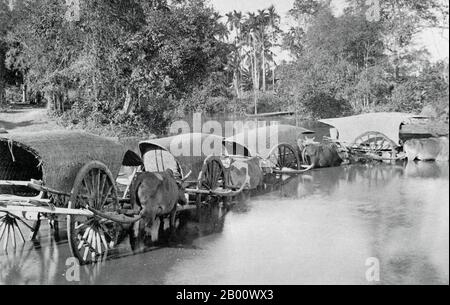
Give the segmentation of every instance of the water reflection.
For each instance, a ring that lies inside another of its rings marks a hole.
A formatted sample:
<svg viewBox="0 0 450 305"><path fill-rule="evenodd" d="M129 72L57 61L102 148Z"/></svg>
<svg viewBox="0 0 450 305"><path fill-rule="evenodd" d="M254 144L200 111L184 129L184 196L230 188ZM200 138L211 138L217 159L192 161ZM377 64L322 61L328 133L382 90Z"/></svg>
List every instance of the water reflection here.
<svg viewBox="0 0 450 305"><path fill-rule="evenodd" d="M50 236L50 239L46 241L43 248L39 242L28 242L20 245L15 249L9 249L0 253L0 284L17 284L21 285L32 284L53 284L56 280L57 270L60 258L59 251L60 247L55 240L53 236Z"/></svg>
<svg viewBox="0 0 450 305"><path fill-rule="evenodd" d="M448 177L449 173L449 169L448 162L434 162L419 161L415 162L408 162L405 168L405 172L408 177L417 178L433 178Z"/></svg>
<svg viewBox="0 0 450 305"><path fill-rule="evenodd" d="M349 166L312 172L282 186L279 191L254 199L251 204L249 213L231 213L227 217L223 234L212 239L198 240L198 244L205 249L200 256L181 262L173 267L166 278L167 283L268 284L369 284L365 277L367 258L377 257L381 264L381 284L449 284L448 267L448 228L448 164L415 164ZM410 175L410 168L419 168L421 174ZM189 276L189 270L197 270L195 277Z"/></svg>
<svg viewBox="0 0 450 305"><path fill-rule="evenodd" d="M218 205L204 206L200 213L192 212L181 217L175 241L169 242L162 233L162 241L142 254L134 255L126 241L110 260L94 266L85 266L80 269L80 281L68 282L66 260L70 255L66 241L56 243L49 231L43 231L38 244L27 243L17 253L0 253L0 283L43 284L297 284L371 284L365 278L367 258L377 257L381 265L381 284L449 284L449 181L448 163L418 162L392 165L363 165L317 170L292 179L284 179L274 187L270 187L237 204L229 212Z"/></svg>

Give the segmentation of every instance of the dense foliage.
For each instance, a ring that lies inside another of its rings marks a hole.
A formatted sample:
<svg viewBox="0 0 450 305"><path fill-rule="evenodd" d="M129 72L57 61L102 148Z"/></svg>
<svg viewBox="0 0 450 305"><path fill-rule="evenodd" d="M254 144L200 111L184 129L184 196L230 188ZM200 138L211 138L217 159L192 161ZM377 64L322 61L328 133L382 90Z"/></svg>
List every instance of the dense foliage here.
<svg viewBox="0 0 450 305"><path fill-rule="evenodd" d="M299 112L311 117L320 118L372 111L399 111L420 113L425 106L434 106L439 117L444 120L448 120L448 62L429 63L429 54L424 50L412 49L414 36L426 27L439 25L439 21L446 19L446 8L439 5L440 1L381 1L379 19L368 18L368 12L371 8L366 5L367 1L351 1L342 15L338 16L334 15L328 2L311 0L305 1L296 0L291 13L299 23L284 35L284 47L294 55L295 60L279 67L279 93L285 96L290 96L289 104Z"/></svg>
<svg viewBox="0 0 450 305"><path fill-rule="evenodd" d="M437 117L448 122L448 61L432 63L426 51L412 48L415 35L427 27L448 27L448 6L437 0L382 0L380 10L368 16L371 9L364 0L348 0L346 10L338 17L331 8L330 1L296 0L290 13L296 22L292 28L284 32L280 29L281 19L273 6L247 15L237 11L221 16L203 0L102 0L96 1L30 0L0 0L0 105L11 102L47 103L49 109L63 125L74 126L106 134L164 133L171 120L197 110L210 114L294 110L301 116L315 118L332 117L369 111L396 111L421 112L423 108L432 109ZM276 65L274 52L279 46L289 51L293 60Z"/></svg>

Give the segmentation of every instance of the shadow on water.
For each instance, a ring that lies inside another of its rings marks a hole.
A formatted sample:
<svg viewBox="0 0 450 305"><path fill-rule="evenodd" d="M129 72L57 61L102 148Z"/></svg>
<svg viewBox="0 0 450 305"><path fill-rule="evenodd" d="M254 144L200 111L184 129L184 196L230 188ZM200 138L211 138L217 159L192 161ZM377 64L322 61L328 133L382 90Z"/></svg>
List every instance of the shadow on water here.
<svg viewBox="0 0 450 305"><path fill-rule="evenodd" d="M27 243L14 253L6 254L0 251L0 283L5 284L268 284L374 284L366 280L367 258L378 258L380 266L380 284L449 284L449 168L448 163L422 162L410 162L393 165L371 164L316 170L291 179L285 177L274 186L264 188L257 193L246 195L230 209L203 206L199 213L194 211L181 215L175 239L168 242L167 225L161 227L159 242L140 254L133 254L127 241L107 260L96 265L80 267L80 281L68 281L66 275L70 266L66 265L70 252L65 238L56 243L48 227L43 229L37 243Z"/></svg>

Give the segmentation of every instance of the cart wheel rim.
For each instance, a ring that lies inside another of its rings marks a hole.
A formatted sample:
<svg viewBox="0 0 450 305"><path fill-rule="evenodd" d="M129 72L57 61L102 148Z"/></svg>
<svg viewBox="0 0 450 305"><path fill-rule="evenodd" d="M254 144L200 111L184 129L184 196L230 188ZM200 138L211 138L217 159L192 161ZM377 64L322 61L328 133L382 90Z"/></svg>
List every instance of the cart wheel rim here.
<svg viewBox="0 0 450 305"><path fill-rule="evenodd" d="M276 169L282 170L284 168L296 169L297 171L300 167L300 164L298 155L295 149L291 145L287 144L279 144L271 150L269 154L267 159L274 165Z"/></svg>
<svg viewBox="0 0 450 305"><path fill-rule="evenodd" d="M372 132L367 132L361 135L355 139L353 147L362 151L369 154L381 155L384 151L395 151L397 145L385 135L379 132L370 131Z"/></svg>
<svg viewBox="0 0 450 305"><path fill-rule="evenodd" d="M77 258L81 264L95 263L106 258L110 250L116 246L119 230L118 225L109 221L100 218L96 216L88 217L81 217L69 215L67 225L69 243L73 256ZM99 162L91 162L81 169L77 176L69 203L69 209L77 209L90 207L103 212L115 212L118 208L118 200L117 191L112 174L105 165Z"/></svg>
<svg viewBox="0 0 450 305"><path fill-rule="evenodd" d="M226 188L226 184L225 171L220 159L216 158L209 158L206 159L201 172L199 176L199 180L198 185L200 189L213 190L220 188Z"/></svg>

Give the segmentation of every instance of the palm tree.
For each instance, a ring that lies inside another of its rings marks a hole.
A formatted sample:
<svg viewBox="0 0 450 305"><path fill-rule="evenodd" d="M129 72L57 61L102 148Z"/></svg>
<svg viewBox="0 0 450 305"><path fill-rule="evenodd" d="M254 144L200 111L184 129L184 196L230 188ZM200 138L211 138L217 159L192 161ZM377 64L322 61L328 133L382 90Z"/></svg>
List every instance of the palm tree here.
<svg viewBox="0 0 450 305"><path fill-rule="evenodd" d="M232 86L236 92L236 96L239 100L241 97L241 58L239 52L239 51L236 47L228 56L227 65L225 68L227 71L232 72Z"/></svg>
<svg viewBox="0 0 450 305"><path fill-rule="evenodd" d="M227 24L231 32L235 31L234 32L234 50L230 55L228 59L228 65L227 69L233 72L233 85L236 92L237 98L241 98L241 78L242 48L242 38L243 17L242 13L235 10L225 15L227 18Z"/></svg>
<svg viewBox="0 0 450 305"><path fill-rule="evenodd" d="M256 26L258 34L259 46L261 54L262 62L262 84L263 92L267 91L266 90L266 59L265 55L266 39L266 35L267 27L269 23L269 16L266 10L258 10L258 14L256 20Z"/></svg>
<svg viewBox="0 0 450 305"><path fill-rule="evenodd" d="M251 77L253 85L254 97L255 109L255 113L257 113L257 92L259 89L259 73L258 55L257 57L258 51L257 24L257 18L255 13L247 13L245 22L243 23L242 32L243 41L245 41L245 55L244 53L245 63L251 72Z"/></svg>
<svg viewBox="0 0 450 305"><path fill-rule="evenodd" d="M271 27L272 33L272 43L276 45L277 43L277 36L281 31L279 27L280 17L280 15L276 12L275 8L272 4L268 9L268 13L269 25ZM275 90L275 73L276 63L272 61L273 65L272 72L272 90Z"/></svg>

